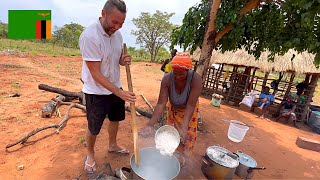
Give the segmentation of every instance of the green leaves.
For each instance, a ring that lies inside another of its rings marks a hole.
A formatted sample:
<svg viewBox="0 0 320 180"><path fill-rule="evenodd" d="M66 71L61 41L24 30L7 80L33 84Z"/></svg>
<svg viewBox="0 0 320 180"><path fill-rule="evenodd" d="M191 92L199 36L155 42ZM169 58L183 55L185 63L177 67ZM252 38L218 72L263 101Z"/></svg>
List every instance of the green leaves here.
<svg viewBox="0 0 320 180"><path fill-rule="evenodd" d="M61 28L55 27L53 34L52 38L53 37L51 41L55 43L57 43L56 42L64 47L77 48L78 48L78 41L81 34L84 29L85 28L81 25L76 23L69 23L71 24L66 24L62 27Z"/></svg>
<svg viewBox="0 0 320 180"><path fill-rule="evenodd" d="M159 49L164 46L169 45L170 38L172 31L172 30L177 27L168 21L174 14L175 13L170 13L158 11L155 12L157 13L151 14L148 12L142 12L138 18L133 18L133 22L137 28L136 30L132 30L131 34L135 35L137 37L136 42L146 49L150 54L151 56L151 61L154 62L159 52Z"/></svg>
<svg viewBox="0 0 320 180"><path fill-rule="evenodd" d="M8 24L4 23L3 24L0 20L0 38L7 38L8 36Z"/></svg>
<svg viewBox="0 0 320 180"><path fill-rule="evenodd" d="M216 46L216 49L220 49L222 52L236 50L240 48L244 48L251 54L258 58L262 52L267 51L271 52L269 57L271 62L276 54L285 54L288 50L293 49L299 52L307 51L316 55L315 64L319 64L320 40L320 29L319 25L320 19L320 0L299 0L273 1L267 1L261 2L260 6L252 11L251 13L240 17L239 12L248 2L248 0L235 0L231 1L223 0L220 8L218 12L218 16L215 22L217 33L230 24L234 27L229 33L222 37ZM205 32L206 19L209 12L205 7L210 7L207 1L202 0L200 4L191 7L185 15L182 26L173 33L172 40L172 46L177 44L181 45L185 48L191 47L191 50L201 46ZM201 17L196 16L200 13Z"/></svg>
<svg viewBox="0 0 320 180"><path fill-rule="evenodd" d="M189 48L193 51L198 47L201 47L204 37L207 17L209 12L209 8L210 6L208 1L207 0L203 0L198 4L190 8L184 17L182 26L178 27L179 28L174 29L171 37L171 47L172 49L174 45L179 45L185 50Z"/></svg>

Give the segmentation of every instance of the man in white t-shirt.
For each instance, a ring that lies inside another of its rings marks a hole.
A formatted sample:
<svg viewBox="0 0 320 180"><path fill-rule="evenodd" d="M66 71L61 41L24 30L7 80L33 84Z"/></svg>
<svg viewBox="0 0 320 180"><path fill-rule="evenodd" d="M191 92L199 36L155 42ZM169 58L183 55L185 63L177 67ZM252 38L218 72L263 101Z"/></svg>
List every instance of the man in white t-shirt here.
<svg viewBox="0 0 320 180"><path fill-rule="evenodd" d="M126 6L123 0L107 0L102 11L102 16L93 24L87 27L82 33L79 40L79 44L83 60L82 71L82 79L84 83L82 91L85 92L88 127L86 135L87 149L87 153L84 170L88 173L93 173L96 169L94 155L94 148L96 137L99 133L104 120L107 115L110 122L108 129L109 137L109 153L114 153L128 155L131 153L127 150L118 146L116 140L119 122L125 119L125 100L132 104L136 99L135 94L131 92L122 90L122 85L120 79L120 65L124 65L131 62L131 56L122 53L123 41L121 34L118 30L121 28L125 20L126 14Z"/></svg>

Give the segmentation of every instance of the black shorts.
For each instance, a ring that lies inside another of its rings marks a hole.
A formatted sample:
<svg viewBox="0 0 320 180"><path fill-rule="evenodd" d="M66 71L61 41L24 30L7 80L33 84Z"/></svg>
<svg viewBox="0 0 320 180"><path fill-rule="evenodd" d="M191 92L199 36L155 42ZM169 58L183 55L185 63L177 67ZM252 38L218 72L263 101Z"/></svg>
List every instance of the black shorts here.
<svg viewBox="0 0 320 180"><path fill-rule="evenodd" d="M112 121L121 121L125 119L125 101L113 94L109 95L101 95L85 94L86 104L86 113L88 124L88 128L90 131L92 135L98 135L99 133L105 118L108 116L109 120Z"/></svg>

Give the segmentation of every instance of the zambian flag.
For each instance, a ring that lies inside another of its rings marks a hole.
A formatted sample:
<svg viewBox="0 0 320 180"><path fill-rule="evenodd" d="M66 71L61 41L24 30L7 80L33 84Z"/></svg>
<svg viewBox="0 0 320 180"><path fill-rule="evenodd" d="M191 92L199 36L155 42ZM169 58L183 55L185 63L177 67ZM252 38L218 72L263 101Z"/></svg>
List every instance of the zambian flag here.
<svg viewBox="0 0 320 180"><path fill-rule="evenodd" d="M8 13L8 38L13 39L50 39L51 37L51 10L9 10Z"/></svg>

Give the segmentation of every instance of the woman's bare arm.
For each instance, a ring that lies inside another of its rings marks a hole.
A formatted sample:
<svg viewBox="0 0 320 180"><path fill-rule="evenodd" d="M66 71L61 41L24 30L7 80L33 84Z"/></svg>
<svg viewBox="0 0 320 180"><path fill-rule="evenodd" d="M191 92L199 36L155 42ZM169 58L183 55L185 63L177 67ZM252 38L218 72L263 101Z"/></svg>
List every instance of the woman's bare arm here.
<svg viewBox="0 0 320 180"><path fill-rule="evenodd" d="M155 108L155 110L150 121L149 120L148 126L153 126L157 121L159 119L165 108L168 100L169 90L169 88L170 72L163 77L161 84L160 91L157 104Z"/></svg>

